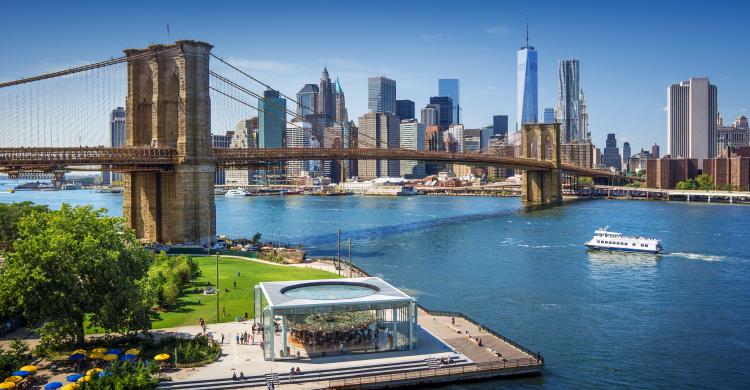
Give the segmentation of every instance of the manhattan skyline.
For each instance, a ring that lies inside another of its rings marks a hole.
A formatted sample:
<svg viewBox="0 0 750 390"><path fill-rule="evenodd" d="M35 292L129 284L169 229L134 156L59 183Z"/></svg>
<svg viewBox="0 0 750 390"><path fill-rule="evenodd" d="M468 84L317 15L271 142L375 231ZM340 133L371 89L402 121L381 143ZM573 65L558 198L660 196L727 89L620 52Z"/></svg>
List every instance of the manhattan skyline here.
<svg viewBox="0 0 750 390"><path fill-rule="evenodd" d="M410 99L423 108L437 92L437 78L456 78L461 81L462 121L467 129L490 125L493 114L509 115L509 123L516 123L516 53L525 41L524 25L528 16L531 43L539 53L539 119L542 108L555 106L558 59L580 59L581 88L586 92L593 142L602 147L607 133L613 132L637 149L656 143L666 146L666 93L668 86L695 77L709 77L718 87L718 109L727 121L747 112L750 102L747 94L750 80L746 67L749 44L742 23L733 23L733 16L746 14L750 6L737 2L717 2L708 10L693 3L653 4L645 2L605 4L583 2L567 8L551 2L473 6L470 2L447 15L440 13L441 7L424 7L423 3L400 4L406 12L388 12L389 7L370 9L361 5L335 2L316 5L304 3L249 5L224 3L208 7L197 2L175 7L166 4L153 6L147 14L133 1L125 7L102 4L57 4L49 2L39 5L7 4L0 30L4 37L3 48L10 54L0 66L0 79L7 80L122 55L121 48L186 39L204 40L215 45L215 54L232 60L286 94L294 95L304 84L317 81L324 66L345 85L350 119L367 112L367 78L382 75L397 81L397 99ZM337 14L335 27L307 30L304 39L293 33L294 21L316 20ZM247 25L226 22L228 16L250 14ZM37 17L26 20L6 16L31 12ZM392 21L387 29L375 22L386 16ZM415 14L426 23L404 23ZM82 21L72 27L66 21L72 17ZM216 134L229 129L213 129ZM560 22L574 18L576 23ZM373 17L360 18L366 12Z"/></svg>

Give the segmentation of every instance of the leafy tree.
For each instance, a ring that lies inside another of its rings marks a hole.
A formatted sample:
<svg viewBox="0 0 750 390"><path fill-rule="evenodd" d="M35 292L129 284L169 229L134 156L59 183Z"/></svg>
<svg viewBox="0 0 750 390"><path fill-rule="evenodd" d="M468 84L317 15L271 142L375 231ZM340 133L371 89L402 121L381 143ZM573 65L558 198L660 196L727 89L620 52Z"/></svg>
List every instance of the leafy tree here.
<svg viewBox="0 0 750 390"><path fill-rule="evenodd" d="M70 341L81 343L84 337L84 319L88 317L90 324L111 331L123 332L149 330L152 316L149 303L147 273L151 259L136 238L134 232L125 226L123 219L104 216L104 209L95 210L90 206L71 207L65 203L59 210L45 213L31 213L18 221L18 239L4 266L0 270L0 315L19 311L33 324L38 324L43 344L57 345Z"/></svg>
<svg viewBox="0 0 750 390"><path fill-rule="evenodd" d="M693 190L698 189L698 185L695 180L691 179L686 180L688 181L679 181L676 185L676 189L681 190Z"/></svg>
<svg viewBox="0 0 750 390"><path fill-rule="evenodd" d="M251 241L253 244L253 245L257 246L261 244L262 242L262 234L259 232L258 232L252 237Z"/></svg>
<svg viewBox="0 0 750 390"><path fill-rule="evenodd" d="M707 191L713 189L713 181L711 175L702 174L698 176L697 176L695 180L697 184L697 188L703 190Z"/></svg>
<svg viewBox="0 0 750 390"><path fill-rule="evenodd" d="M88 382L82 382L80 390L109 390L113 389L122 390L156 389L157 381L155 375L159 368L155 364L118 362L114 362L107 370L108 375L97 377Z"/></svg>
<svg viewBox="0 0 750 390"><path fill-rule="evenodd" d="M20 340L16 339L10 344L8 351L4 351L2 347L0 347L0 378L4 378L10 376L12 373L30 361L30 356L28 344Z"/></svg>
<svg viewBox="0 0 750 390"><path fill-rule="evenodd" d="M44 205L35 205L29 201L6 204L0 202L0 251L4 252L12 249L13 242L18 238L18 230L17 225L19 220L25 216L35 212L46 212L50 209Z"/></svg>

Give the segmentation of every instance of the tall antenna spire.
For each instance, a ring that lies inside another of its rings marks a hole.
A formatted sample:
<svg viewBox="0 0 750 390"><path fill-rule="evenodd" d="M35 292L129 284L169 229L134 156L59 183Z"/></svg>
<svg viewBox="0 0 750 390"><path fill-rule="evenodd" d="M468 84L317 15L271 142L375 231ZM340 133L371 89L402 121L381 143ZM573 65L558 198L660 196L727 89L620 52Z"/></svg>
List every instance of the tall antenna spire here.
<svg viewBox="0 0 750 390"><path fill-rule="evenodd" d="M529 36L528 19L528 14L526 14L526 46L528 49L529 45Z"/></svg>

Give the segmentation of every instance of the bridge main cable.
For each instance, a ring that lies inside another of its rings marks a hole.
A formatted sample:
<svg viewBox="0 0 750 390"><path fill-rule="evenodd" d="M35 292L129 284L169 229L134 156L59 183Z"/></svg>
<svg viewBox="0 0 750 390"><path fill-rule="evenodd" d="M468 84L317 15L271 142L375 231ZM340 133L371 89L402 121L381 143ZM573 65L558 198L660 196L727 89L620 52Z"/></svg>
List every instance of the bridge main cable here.
<svg viewBox="0 0 750 390"><path fill-rule="evenodd" d="M119 57L95 63L44 74L12 81L0 83L0 88L4 88L24 84L42 80L64 76L87 71L117 64L144 57L150 56L164 52L178 49L176 47L173 47L153 52L148 52L130 56Z"/></svg>

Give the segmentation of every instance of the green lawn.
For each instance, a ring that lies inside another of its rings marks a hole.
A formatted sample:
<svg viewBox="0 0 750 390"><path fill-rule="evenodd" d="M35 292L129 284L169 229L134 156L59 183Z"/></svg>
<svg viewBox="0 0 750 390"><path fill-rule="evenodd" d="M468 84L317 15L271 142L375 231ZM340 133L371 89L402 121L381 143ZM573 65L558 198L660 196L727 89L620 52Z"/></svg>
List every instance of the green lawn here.
<svg viewBox="0 0 750 390"><path fill-rule="evenodd" d="M260 263L246 259L227 257L221 257L219 264L219 286L221 293L219 297L220 322L234 322L236 315L243 315L246 311L251 319L254 313L253 296L253 288L257 283L271 281L302 280L333 278L340 277L335 274L310 268L293 267ZM201 268L202 276L193 281L193 286L186 289L177 306L168 311L160 313L161 319L153 323L153 329L174 327L188 325L198 325L201 317L209 324L216 322L216 295L193 294L192 290L196 287L206 289L208 280L216 288L216 257L205 257L195 257Z"/></svg>

